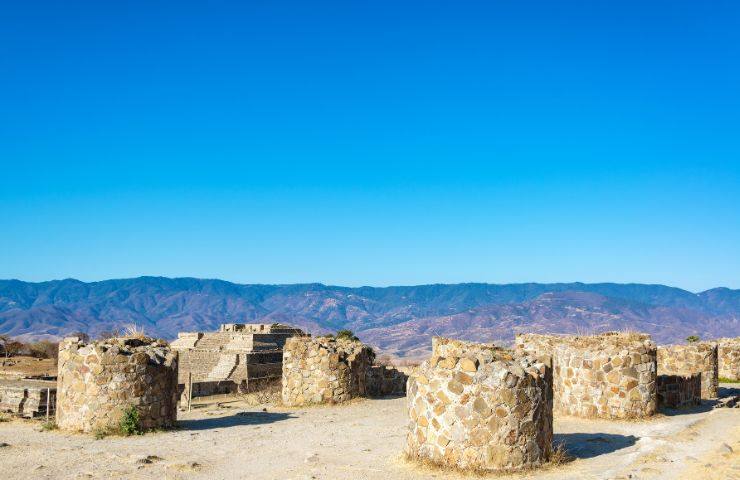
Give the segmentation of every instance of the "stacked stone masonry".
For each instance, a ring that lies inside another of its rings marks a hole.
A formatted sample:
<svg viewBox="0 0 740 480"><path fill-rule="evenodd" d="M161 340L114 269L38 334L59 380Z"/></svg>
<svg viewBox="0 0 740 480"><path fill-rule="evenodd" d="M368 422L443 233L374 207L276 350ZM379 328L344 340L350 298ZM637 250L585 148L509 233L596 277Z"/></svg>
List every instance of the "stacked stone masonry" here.
<svg viewBox="0 0 740 480"><path fill-rule="evenodd" d="M372 397L380 397L392 395L402 395L406 393L406 386L408 378L407 374L401 370L387 366L372 366L367 370L366 377L366 395Z"/></svg>
<svg viewBox="0 0 740 480"><path fill-rule="evenodd" d="M695 406L701 404L701 374L697 373L695 374L686 376L678 375L658 375L656 384L658 404L660 407L677 408Z"/></svg>
<svg viewBox="0 0 740 480"><path fill-rule="evenodd" d="M701 396L705 399L716 398L718 393L718 349L716 343L701 342L687 345L678 345L662 346L658 348L657 360L658 364L658 374L663 375L678 375L689 376L696 373L701 373Z"/></svg>
<svg viewBox="0 0 740 480"><path fill-rule="evenodd" d="M282 352L286 341L289 337L304 335L302 330L282 324L222 324L217 332L194 332L180 333L177 340L172 343L172 349L179 352L179 366L178 381L185 396L189 395L186 388L191 380L193 384L193 396L209 395L221 393L231 393L248 391L254 384L280 378L282 370Z"/></svg>
<svg viewBox="0 0 740 480"><path fill-rule="evenodd" d="M138 411L141 429L171 427L175 424L177 412L177 353L172 351L165 342L146 338L115 338L88 344L75 337L70 337L61 342L59 349L57 412L56 422L60 429L81 432L116 430L125 411L133 406Z"/></svg>
<svg viewBox="0 0 740 480"><path fill-rule="evenodd" d="M416 368L409 378L407 396L409 419L406 452L409 457L463 470L506 471L540 466L550 458L552 446L552 371L548 366L529 357L515 357L513 352L487 345L438 338L434 340L432 357Z"/></svg>
<svg viewBox="0 0 740 480"><path fill-rule="evenodd" d="M722 338L714 341L718 344L718 361L719 377L735 381L740 381L740 337L734 338Z"/></svg>
<svg viewBox="0 0 740 480"><path fill-rule="evenodd" d="M53 416L56 402L56 382L52 381L25 379L17 379L15 380L0 380L0 412L10 413L28 418L46 416L47 412L47 404L49 408L48 414Z"/></svg>
<svg viewBox="0 0 740 480"><path fill-rule="evenodd" d="M374 358L372 349L358 341L328 337L294 337L287 340L283 351L282 376L282 403L287 406L299 406L308 404L341 403L356 397L368 396L369 392L367 384L368 372L372 365Z"/></svg>
<svg viewBox="0 0 740 480"><path fill-rule="evenodd" d="M550 361L553 368L554 410L559 413L587 418L604 418L608 419L641 418L653 415L657 409L656 386L656 347L647 334L608 332L603 334L588 336L542 335L530 334L516 335L517 350L546 362Z"/></svg>

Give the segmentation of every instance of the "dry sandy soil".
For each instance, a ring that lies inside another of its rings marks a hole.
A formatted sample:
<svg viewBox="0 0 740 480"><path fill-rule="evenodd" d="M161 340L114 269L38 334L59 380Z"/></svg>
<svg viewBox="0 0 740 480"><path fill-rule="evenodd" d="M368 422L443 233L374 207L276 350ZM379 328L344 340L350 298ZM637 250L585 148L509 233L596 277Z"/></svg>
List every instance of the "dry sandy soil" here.
<svg viewBox="0 0 740 480"><path fill-rule="evenodd" d="M39 422L15 420L0 424L0 451L0 476L5 479L49 478L58 479L101 478L161 479L365 479L392 480L482 478L475 476L460 476L438 469L422 468L406 462L400 454L404 444L405 398L378 400L360 400L343 406L290 409L251 407L242 402L208 403L181 414L181 428L175 431L152 433L138 437L109 437L98 441L88 436L41 431ZM740 409L712 409L706 406L674 415L661 415L647 422L588 421L572 418L555 418L556 442L563 442L574 460L565 464L517 475L483 477L487 478L588 479L740 479Z"/></svg>
<svg viewBox="0 0 740 480"><path fill-rule="evenodd" d="M57 376L57 363L55 359L42 359L25 356L15 356L8 358L0 357L0 377L4 377L8 378L26 376Z"/></svg>

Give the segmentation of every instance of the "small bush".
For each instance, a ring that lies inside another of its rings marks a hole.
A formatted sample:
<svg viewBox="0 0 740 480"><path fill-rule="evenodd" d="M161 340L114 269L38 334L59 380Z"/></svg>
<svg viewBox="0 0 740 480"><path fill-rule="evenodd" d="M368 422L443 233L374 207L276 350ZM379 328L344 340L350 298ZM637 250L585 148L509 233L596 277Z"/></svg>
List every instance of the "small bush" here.
<svg viewBox="0 0 740 480"><path fill-rule="evenodd" d="M359 338L350 330L346 329L342 329L337 331L336 336L337 339L346 339L355 341L359 341Z"/></svg>
<svg viewBox="0 0 740 480"><path fill-rule="evenodd" d="M699 341L700 339L700 337L696 335L691 335L687 337L686 340L689 343L695 343Z"/></svg>
<svg viewBox="0 0 740 480"><path fill-rule="evenodd" d="M10 420L10 418L3 414L0 414L0 423L7 422L11 421Z"/></svg>
<svg viewBox="0 0 740 480"><path fill-rule="evenodd" d="M139 413L135 406L129 406L124 412L123 416L120 421L119 428L120 434L128 436L133 435L139 435L143 434L140 425L140 418Z"/></svg>
<svg viewBox="0 0 740 480"><path fill-rule="evenodd" d="M42 431L52 431L57 429L58 428L57 424L53 421L45 421L47 422L42 423L41 427Z"/></svg>
<svg viewBox="0 0 740 480"><path fill-rule="evenodd" d="M103 428L98 428L93 431L93 435L96 440L101 440L108 436L110 433L109 429Z"/></svg>

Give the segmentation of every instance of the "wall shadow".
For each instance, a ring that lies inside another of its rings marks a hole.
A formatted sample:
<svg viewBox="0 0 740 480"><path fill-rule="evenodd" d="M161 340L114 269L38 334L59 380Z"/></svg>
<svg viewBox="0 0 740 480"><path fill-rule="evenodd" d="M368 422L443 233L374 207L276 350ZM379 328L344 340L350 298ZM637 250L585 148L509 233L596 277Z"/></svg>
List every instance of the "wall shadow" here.
<svg viewBox="0 0 740 480"><path fill-rule="evenodd" d="M553 445L563 444L566 451L570 456L580 459L592 458L601 455L610 453L634 445L639 438L632 435L625 435L602 433L562 433L553 435Z"/></svg>
<svg viewBox="0 0 740 480"><path fill-rule="evenodd" d="M184 430L198 430L219 429L247 425L264 425L286 420L293 418L297 418L289 413L271 412L240 412L233 415L198 419L182 420L178 420L178 427Z"/></svg>
<svg viewBox="0 0 740 480"><path fill-rule="evenodd" d="M711 399L702 399L700 405L690 406L686 406L678 408L673 408L662 406L658 409L661 414L668 416L674 416L699 413L705 413L714 409L717 402L717 400Z"/></svg>

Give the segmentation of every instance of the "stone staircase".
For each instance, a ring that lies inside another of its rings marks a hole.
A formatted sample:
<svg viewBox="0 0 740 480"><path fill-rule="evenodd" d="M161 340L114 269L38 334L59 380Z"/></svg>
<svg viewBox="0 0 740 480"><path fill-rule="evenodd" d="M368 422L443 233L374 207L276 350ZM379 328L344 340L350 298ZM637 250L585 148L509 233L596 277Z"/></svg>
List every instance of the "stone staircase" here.
<svg viewBox="0 0 740 480"><path fill-rule="evenodd" d="M221 353L217 364L209 373L206 380L215 381L225 380L229 378L238 365L238 354L227 354Z"/></svg>

